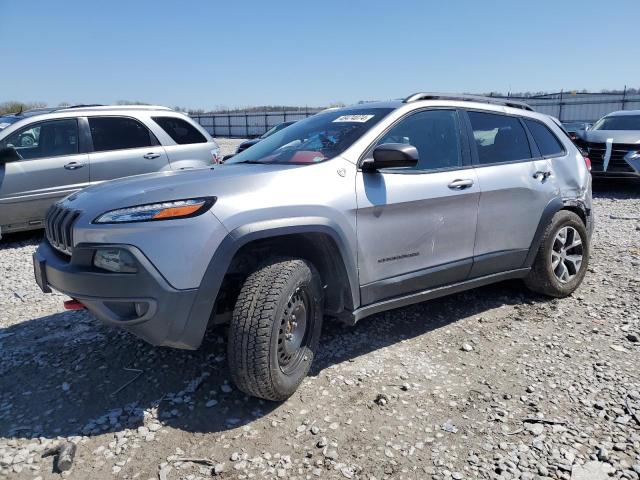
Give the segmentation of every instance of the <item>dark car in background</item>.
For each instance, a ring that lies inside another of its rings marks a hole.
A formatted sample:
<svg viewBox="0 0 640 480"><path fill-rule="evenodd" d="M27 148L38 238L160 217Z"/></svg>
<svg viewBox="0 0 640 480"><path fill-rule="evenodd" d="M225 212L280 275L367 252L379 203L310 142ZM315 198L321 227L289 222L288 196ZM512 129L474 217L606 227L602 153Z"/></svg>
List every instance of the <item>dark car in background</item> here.
<svg viewBox="0 0 640 480"><path fill-rule="evenodd" d="M569 135L571 139L575 141L578 137L578 131L584 131L588 130L592 127L593 123L583 122L563 122L562 125Z"/></svg>
<svg viewBox="0 0 640 480"><path fill-rule="evenodd" d="M587 153L592 165L592 174L595 176L615 178L640 178L640 110L626 110L611 113L601 118L588 130L578 131L575 143Z"/></svg>
<svg viewBox="0 0 640 480"><path fill-rule="evenodd" d="M289 126L295 123L295 121L291 121L287 122L284 122L277 125L268 130L262 135L259 137L242 142L238 147L236 151L236 154L241 152L254 145L260 141Z"/></svg>

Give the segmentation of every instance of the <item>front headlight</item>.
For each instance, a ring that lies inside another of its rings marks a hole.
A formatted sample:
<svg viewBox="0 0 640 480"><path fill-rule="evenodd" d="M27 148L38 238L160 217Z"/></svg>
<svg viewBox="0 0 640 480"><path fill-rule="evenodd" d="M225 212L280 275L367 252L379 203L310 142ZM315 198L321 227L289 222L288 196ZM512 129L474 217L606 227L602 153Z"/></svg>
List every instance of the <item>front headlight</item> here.
<svg viewBox="0 0 640 480"><path fill-rule="evenodd" d="M99 224L141 222L173 219L193 217L206 212L215 203L216 197L208 197L206 198L190 199L158 203L135 206L109 211L101 215L92 222Z"/></svg>

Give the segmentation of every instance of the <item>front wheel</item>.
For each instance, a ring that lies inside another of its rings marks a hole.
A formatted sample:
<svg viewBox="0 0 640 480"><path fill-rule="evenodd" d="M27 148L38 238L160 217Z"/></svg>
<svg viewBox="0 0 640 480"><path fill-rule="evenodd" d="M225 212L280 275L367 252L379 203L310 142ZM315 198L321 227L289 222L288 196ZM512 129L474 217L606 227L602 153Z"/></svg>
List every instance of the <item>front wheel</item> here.
<svg viewBox="0 0 640 480"><path fill-rule="evenodd" d="M561 298L570 295L582 282L587 270L590 249L589 240L586 228L581 218L573 212L562 210L555 214L545 232L531 271L525 279L525 284L532 290L552 297Z"/></svg>
<svg viewBox="0 0 640 480"><path fill-rule="evenodd" d="M321 281L314 266L303 259L277 259L259 268L249 275L242 288L235 306L229 331L228 348L228 358L231 375L238 388L248 394L268 400L281 401L291 396L308 373L318 346L323 316Z"/></svg>

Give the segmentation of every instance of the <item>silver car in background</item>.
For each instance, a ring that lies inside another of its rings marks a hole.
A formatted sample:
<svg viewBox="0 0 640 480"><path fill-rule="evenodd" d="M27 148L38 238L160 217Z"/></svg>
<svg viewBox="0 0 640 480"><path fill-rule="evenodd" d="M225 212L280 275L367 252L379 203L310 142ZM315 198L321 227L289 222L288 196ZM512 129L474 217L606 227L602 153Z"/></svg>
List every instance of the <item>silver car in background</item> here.
<svg viewBox="0 0 640 480"><path fill-rule="evenodd" d="M630 110L610 113L596 122L591 129L577 132L576 144L587 152L592 164L592 174L599 177L620 178L640 178L640 110Z"/></svg>
<svg viewBox="0 0 640 480"><path fill-rule="evenodd" d="M87 106L52 110L42 114L26 116L0 130L0 234L40 228L48 208L58 200L82 188L108 180L153 172L207 167L220 161L220 149L211 136L199 125L187 116L159 106Z"/></svg>

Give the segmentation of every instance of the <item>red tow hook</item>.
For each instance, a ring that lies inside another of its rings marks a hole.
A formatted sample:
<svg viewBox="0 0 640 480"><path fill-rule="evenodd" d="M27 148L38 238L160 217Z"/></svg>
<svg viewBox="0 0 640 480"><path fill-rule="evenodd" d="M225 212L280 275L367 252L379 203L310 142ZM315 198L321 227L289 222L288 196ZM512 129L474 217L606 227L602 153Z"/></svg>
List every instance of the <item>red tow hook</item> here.
<svg viewBox="0 0 640 480"><path fill-rule="evenodd" d="M75 299L70 299L72 300L67 300L63 302L63 305L66 310L81 310L86 309L85 305Z"/></svg>

